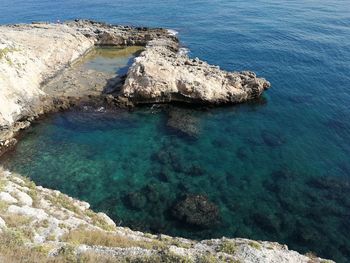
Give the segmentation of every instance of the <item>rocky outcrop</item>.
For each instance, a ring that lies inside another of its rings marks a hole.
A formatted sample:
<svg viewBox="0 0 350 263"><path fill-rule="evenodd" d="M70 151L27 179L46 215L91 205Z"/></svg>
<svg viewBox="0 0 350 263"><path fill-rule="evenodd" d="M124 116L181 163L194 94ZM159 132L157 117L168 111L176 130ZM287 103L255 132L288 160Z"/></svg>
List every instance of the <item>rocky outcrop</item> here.
<svg viewBox="0 0 350 263"><path fill-rule="evenodd" d="M32 263L51 262L207 262L288 263L314 263L329 262L310 254L302 255L294 251L288 250L287 246L272 242L247 240L239 238L233 239L226 238L197 241L163 235L155 235L133 231L127 228L119 227L106 215L102 213L96 213L89 209L89 204L72 198L57 191L44 188L36 185L28 179L0 168L0 262L27 262ZM203 203L208 201L198 196L190 203L194 203L198 211L198 205L203 208ZM212 206L209 204L204 207ZM214 209L210 208L208 212Z"/></svg>
<svg viewBox="0 0 350 263"><path fill-rule="evenodd" d="M0 153L16 143L14 137L18 131L27 127L33 119L44 113L69 107L81 99L82 95L90 96L84 89L73 92L73 96L65 97L62 92L47 92L43 87L57 75L97 45L131 46L136 45L146 47L130 68L127 77L123 76L116 80L114 84L119 85L126 79L121 93L113 96L106 97L105 101L120 106L131 106L130 101L137 103L171 102L176 101L195 103L208 103L212 104L231 103L237 103L256 98L271 85L263 78L257 78L253 72L227 72L198 59L191 59L181 51L178 38L165 29L122 26L111 25L87 20L78 20L61 24L38 23L0 26ZM72 85L78 88L79 85Z"/></svg>
<svg viewBox="0 0 350 263"><path fill-rule="evenodd" d="M171 39L160 39L150 41L145 50L135 61L130 69L122 91L122 94L137 103L147 103L170 102L176 101L181 102L208 104L239 103L249 100L258 98L264 91L270 87L270 83L262 78L257 78L254 72L227 72L198 59L199 58L191 59L183 52L179 52L179 45Z"/></svg>

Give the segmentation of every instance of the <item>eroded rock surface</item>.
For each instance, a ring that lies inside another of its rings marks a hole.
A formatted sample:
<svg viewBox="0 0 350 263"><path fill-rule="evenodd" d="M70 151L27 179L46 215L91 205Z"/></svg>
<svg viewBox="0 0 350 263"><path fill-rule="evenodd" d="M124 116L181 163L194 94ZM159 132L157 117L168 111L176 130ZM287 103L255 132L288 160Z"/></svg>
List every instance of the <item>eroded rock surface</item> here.
<svg viewBox="0 0 350 263"><path fill-rule="evenodd" d="M229 72L219 69L219 67L211 65L197 58L191 59L184 53L179 51L179 45L171 39L160 39L150 41L145 50L135 61L130 69L124 86L122 92L123 95L138 103L149 103L178 101L182 102L206 104L240 103L249 100L258 98L262 92L270 87L270 83L262 78L257 78L254 72Z"/></svg>

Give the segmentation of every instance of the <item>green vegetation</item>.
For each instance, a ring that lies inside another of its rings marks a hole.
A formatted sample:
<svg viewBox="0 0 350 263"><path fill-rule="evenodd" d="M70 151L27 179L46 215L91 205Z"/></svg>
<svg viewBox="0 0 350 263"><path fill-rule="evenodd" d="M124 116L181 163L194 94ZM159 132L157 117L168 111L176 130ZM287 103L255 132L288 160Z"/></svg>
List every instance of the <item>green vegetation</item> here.
<svg viewBox="0 0 350 263"><path fill-rule="evenodd" d="M247 244L250 244L248 245L258 250L261 250L261 246L258 242L252 241L251 241Z"/></svg>
<svg viewBox="0 0 350 263"><path fill-rule="evenodd" d="M0 191L2 191L6 185L7 184L6 179L5 181L2 177L0 180Z"/></svg>
<svg viewBox="0 0 350 263"><path fill-rule="evenodd" d="M25 238L20 231L10 229L6 229L8 230L2 232L0 236L0 248L9 246L8 247L10 248L16 246L21 246L24 244L25 240Z"/></svg>
<svg viewBox="0 0 350 263"><path fill-rule="evenodd" d="M171 239L171 240L164 242L169 245L173 245L179 247L185 248L188 249L194 246L192 245L194 244L188 243L186 243L181 241L177 239Z"/></svg>
<svg viewBox="0 0 350 263"><path fill-rule="evenodd" d="M8 53L12 51L12 49L10 48L5 47L7 48L0 49L0 59L4 58Z"/></svg>
<svg viewBox="0 0 350 263"><path fill-rule="evenodd" d="M47 198L53 205L60 206L75 213L79 215L82 215L82 211L76 206L74 205L70 199L66 196L62 194L58 194L60 195L48 195Z"/></svg>
<svg viewBox="0 0 350 263"><path fill-rule="evenodd" d="M160 253L148 256L136 256L130 257L132 256L117 259L112 257L112 256L103 255L99 255L92 253L86 253L80 256L80 261L77 262L91 263L96 262L109 263L113 263L117 262L120 263L175 263L173 262L180 263L193 263L195 262L188 257L176 255L170 252L162 252Z"/></svg>
<svg viewBox="0 0 350 263"><path fill-rule="evenodd" d="M27 177L21 176L17 176L25 182L25 184L23 186L27 187L29 190L27 194L32 198L33 202L33 207L38 207L39 203L39 199L38 194L36 187L36 184Z"/></svg>
<svg viewBox="0 0 350 263"><path fill-rule="evenodd" d="M9 205L7 202L1 201L0 202L0 213L5 212L7 209Z"/></svg>
<svg viewBox="0 0 350 263"><path fill-rule="evenodd" d="M210 254L206 255L205 255L198 258L197 262L200 263L216 263L220 261L214 256Z"/></svg>
<svg viewBox="0 0 350 263"><path fill-rule="evenodd" d="M6 47L7 48L0 49L0 60L4 58L5 58L7 62L11 65L13 64L11 60L10 59L6 57L8 53L16 51L20 51L19 50L14 48L10 48Z"/></svg>
<svg viewBox="0 0 350 263"><path fill-rule="evenodd" d="M235 242L226 240L224 240L219 246L217 250L219 252L221 252L233 255L236 251L236 246Z"/></svg>

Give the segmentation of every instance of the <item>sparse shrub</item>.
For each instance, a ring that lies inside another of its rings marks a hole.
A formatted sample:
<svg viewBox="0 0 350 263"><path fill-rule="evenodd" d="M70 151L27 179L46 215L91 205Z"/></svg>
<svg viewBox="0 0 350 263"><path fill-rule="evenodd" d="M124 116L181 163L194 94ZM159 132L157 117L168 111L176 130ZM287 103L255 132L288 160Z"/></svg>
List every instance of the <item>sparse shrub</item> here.
<svg viewBox="0 0 350 263"><path fill-rule="evenodd" d="M164 251L161 253L161 257L159 258L162 260L157 262L170 263L176 262L179 263L193 263L193 259L192 261L191 258L184 256L178 255L174 253L168 251Z"/></svg>
<svg viewBox="0 0 350 263"><path fill-rule="evenodd" d="M7 226L10 227L19 227L24 225L28 225L31 221L31 218L26 216L14 214L2 214L1 216L4 220L5 221Z"/></svg>
<svg viewBox="0 0 350 263"><path fill-rule="evenodd" d="M233 255L236 251L236 244L232 241L224 240L219 246L217 250L219 252L221 252Z"/></svg>
<svg viewBox="0 0 350 263"><path fill-rule="evenodd" d="M8 208L9 204L7 202L1 201L0 202L0 213L3 212L5 212Z"/></svg>
<svg viewBox="0 0 350 263"><path fill-rule="evenodd" d="M11 249L11 247L14 247L23 245L25 241L25 237L24 237L22 232L17 230L7 229L0 234L0 248L7 248Z"/></svg>
<svg viewBox="0 0 350 263"><path fill-rule="evenodd" d="M258 242L252 241L251 241L247 244L250 244L248 245L258 250L261 250L261 246Z"/></svg>
<svg viewBox="0 0 350 263"><path fill-rule="evenodd" d="M197 263L216 263L220 261L214 256L210 254L206 255L204 255L198 258Z"/></svg>

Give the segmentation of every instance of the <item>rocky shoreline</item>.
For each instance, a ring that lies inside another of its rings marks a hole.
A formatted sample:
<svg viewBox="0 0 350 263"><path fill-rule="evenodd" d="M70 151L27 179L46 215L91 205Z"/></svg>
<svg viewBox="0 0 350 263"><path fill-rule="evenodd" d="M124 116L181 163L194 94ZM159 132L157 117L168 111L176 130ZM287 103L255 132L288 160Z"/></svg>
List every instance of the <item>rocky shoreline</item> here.
<svg viewBox="0 0 350 263"><path fill-rule="evenodd" d="M29 126L32 120L43 114L59 110L66 109L83 101L92 101L105 102L120 107L130 107L135 104L147 103L182 102L216 105L230 103L239 103L259 97L263 91L270 87L270 83L264 79L258 77L252 72L227 72L198 59L191 59L180 51L179 39L167 30L158 28L154 29L139 27L117 26L86 20L77 20L61 24L39 23L0 26L0 84L2 88L0 94L0 155L16 143L15 137L18 131ZM45 91L44 87L92 49L96 46L145 46L144 50L131 66L127 75L112 83L109 88L113 92L97 94L77 91L69 96L59 91L49 94Z"/></svg>
<svg viewBox="0 0 350 263"><path fill-rule="evenodd" d="M167 30L159 28L154 29L139 27L117 26L86 20L76 20L62 24L40 23L0 26L0 155L15 145L18 133L29 126L33 120L44 114L65 109L84 103L130 108L137 104L178 102L195 104L216 105L238 103L258 98L271 84L264 79L259 78L252 72L227 72L198 59L191 59L180 50L179 40ZM152 235L117 226L107 215L90 211L88 203L76 200L57 191L44 188L19 175L0 169L0 261L22 262L24 258L32 262L46 262L51 259L57 262L139 262L320 262L330 262L312 255L302 255L277 243L236 238L231 240L227 238L197 241L162 235ZM127 75L115 79L111 76L100 76L113 79L108 84L96 86L94 90L66 90L64 86L56 85L55 91L46 88L63 75L72 65L95 47L100 45L121 46L141 46L145 48L131 66ZM200 196L189 196L176 206L178 216L194 225L210 223L215 220L216 208L208 205L206 199ZM172 111L168 125L195 135L196 131L190 124L186 129L177 125L178 114ZM205 206L214 217L202 223L203 214L197 210ZM197 120L189 120L191 125Z"/></svg>

